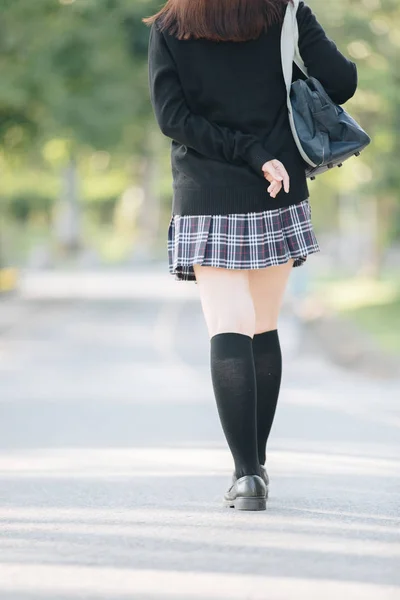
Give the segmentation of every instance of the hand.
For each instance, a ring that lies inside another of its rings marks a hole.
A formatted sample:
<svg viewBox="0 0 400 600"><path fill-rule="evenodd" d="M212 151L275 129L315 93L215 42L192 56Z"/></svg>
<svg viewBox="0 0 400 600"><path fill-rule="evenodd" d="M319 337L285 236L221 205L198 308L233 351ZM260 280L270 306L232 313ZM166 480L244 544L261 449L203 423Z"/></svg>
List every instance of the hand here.
<svg viewBox="0 0 400 600"><path fill-rule="evenodd" d="M274 199L281 190L283 185L285 192L288 193L290 188L290 179L285 167L279 160L275 159L267 162L263 165L262 169L264 176L271 184L267 190L271 197Z"/></svg>

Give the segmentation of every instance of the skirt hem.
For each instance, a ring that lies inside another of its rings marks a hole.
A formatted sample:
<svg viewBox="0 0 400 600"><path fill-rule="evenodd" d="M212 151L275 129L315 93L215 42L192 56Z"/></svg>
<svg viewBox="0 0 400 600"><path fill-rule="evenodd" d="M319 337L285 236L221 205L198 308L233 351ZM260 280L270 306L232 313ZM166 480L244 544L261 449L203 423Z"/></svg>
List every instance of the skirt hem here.
<svg viewBox="0 0 400 600"><path fill-rule="evenodd" d="M208 264L207 261L200 262L196 262L186 265L175 265L169 269L169 273L174 276L176 281L184 281L197 283L193 267L193 265L199 265L209 267L220 268L230 270L260 270L275 266L280 266L287 263L291 259L295 259L294 261L293 268L301 267L307 260L308 256L315 254L321 251L319 247L312 249L310 248L307 252L300 255L290 255L283 260L275 261L264 265L260 265L253 267L238 267L236 266L232 267L221 265L215 266L217 265Z"/></svg>

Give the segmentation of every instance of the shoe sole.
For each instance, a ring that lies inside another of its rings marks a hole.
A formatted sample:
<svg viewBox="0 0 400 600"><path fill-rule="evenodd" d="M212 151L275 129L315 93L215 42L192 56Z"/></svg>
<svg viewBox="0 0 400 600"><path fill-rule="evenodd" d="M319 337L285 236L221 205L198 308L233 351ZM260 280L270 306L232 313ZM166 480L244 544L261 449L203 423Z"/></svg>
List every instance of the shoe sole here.
<svg viewBox="0 0 400 600"><path fill-rule="evenodd" d="M256 497L250 498L240 497L232 501L225 501L224 503L226 508L233 508L237 510L248 511L261 511L266 510L266 497Z"/></svg>

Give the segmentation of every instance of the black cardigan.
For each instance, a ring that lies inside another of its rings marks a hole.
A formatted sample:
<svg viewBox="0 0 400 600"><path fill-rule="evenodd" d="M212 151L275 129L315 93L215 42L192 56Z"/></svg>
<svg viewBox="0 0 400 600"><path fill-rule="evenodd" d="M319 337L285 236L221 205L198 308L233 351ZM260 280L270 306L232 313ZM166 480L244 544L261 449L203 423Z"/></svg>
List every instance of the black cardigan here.
<svg viewBox="0 0 400 600"><path fill-rule="evenodd" d="M280 40L282 24L273 25L256 40L245 42L214 42L206 40L180 40L162 31L154 24L150 32L149 51L149 77L151 101L161 131L172 140L171 159L173 178L173 214L187 215L248 213L288 206L305 200L309 195L303 162L293 140L287 114L286 93L281 64ZM342 104L354 95L357 85L357 70L355 64L346 59L327 36L308 6L301 1L297 16L300 34L299 45L301 55L310 75L318 79L335 102ZM291 181L290 191L287 195L283 190L273 200L267 192L268 183L262 173L262 164L274 158L281 159L289 173ZM294 77L298 78L300 74L296 67Z"/></svg>

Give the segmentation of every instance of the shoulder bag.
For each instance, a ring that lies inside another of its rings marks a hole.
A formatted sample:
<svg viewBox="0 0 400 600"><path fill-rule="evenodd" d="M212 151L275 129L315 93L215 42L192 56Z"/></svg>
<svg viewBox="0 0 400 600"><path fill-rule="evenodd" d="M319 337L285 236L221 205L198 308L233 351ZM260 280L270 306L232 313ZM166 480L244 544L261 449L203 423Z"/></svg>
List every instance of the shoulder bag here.
<svg viewBox="0 0 400 600"><path fill-rule="evenodd" d="M294 0L288 4L282 30L281 43L282 64L284 77L287 90L287 100L290 124L294 138L299 151L306 164L306 175L312 179L316 176L336 166L341 167L343 162L353 156L359 156L360 152L371 142L370 137L344 109L332 101L319 81L312 77L308 77L308 73L300 54L298 43L299 35L297 16L299 0ZM305 80L300 79L292 83L293 73L293 61L308 78Z"/></svg>

